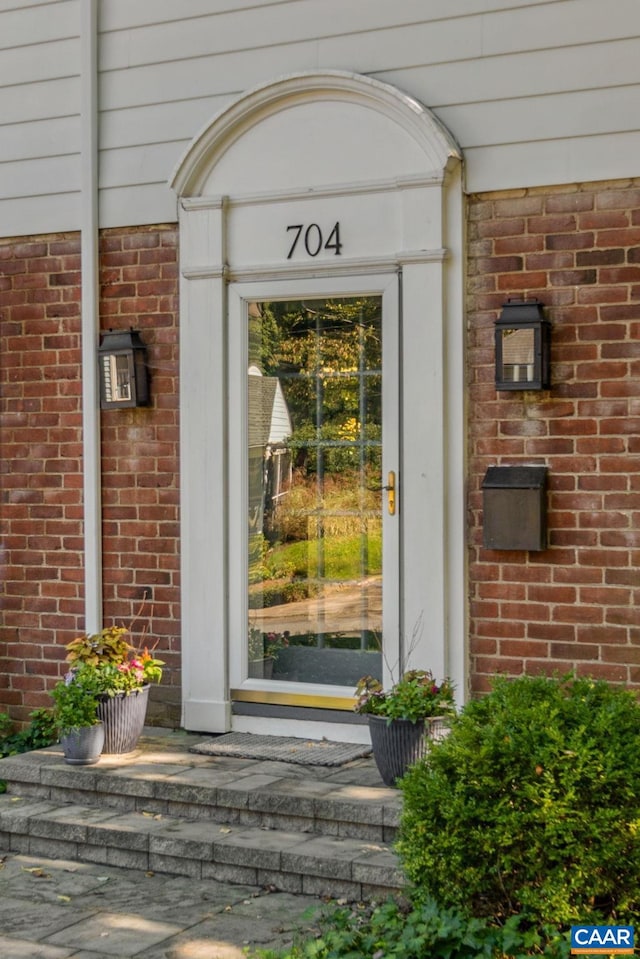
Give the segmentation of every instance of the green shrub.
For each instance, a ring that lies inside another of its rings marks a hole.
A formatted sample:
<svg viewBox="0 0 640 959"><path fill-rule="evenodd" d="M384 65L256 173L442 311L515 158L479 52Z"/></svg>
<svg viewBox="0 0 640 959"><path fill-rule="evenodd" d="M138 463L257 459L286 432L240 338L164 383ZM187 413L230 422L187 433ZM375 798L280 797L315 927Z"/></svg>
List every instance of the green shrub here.
<svg viewBox="0 0 640 959"><path fill-rule="evenodd" d="M531 918L532 923L633 922L640 912L640 707L629 692L592 680L498 679L489 695L468 704L453 725L449 738L435 746L429 757L411 769L403 781L404 805L398 849L408 876L419 895L432 895L442 904L462 907L469 914L501 921L519 912Z"/></svg>
<svg viewBox="0 0 640 959"><path fill-rule="evenodd" d="M468 917L461 910L441 908L431 899L415 907L401 905L391 900L384 904L370 908L329 906L321 917L315 934L297 940L291 948L282 952L259 950L257 954L265 959L498 959L507 956L520 958L535 955L551 959L567 959L569 952L568 937L552 927L529 928L521 926L521 917L513 917L502 926L492 925L488 921Z"/></svg>
<svg viewBox="0 0 640 959"><path fill-rule="evenodd" d="M262 586L257 589L250 590L248 604L250 609L260 609L309 599L319 594L320 590L319 586L315 583L300 579L296 579L290 582L280 581Z"/></svg>

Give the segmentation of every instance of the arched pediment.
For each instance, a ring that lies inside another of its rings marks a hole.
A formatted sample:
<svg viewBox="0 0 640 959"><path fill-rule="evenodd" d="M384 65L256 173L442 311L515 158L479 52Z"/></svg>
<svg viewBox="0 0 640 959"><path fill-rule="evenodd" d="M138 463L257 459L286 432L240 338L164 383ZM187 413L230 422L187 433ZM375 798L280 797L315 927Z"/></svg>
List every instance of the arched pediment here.
<svg viewBox="0 0 640 959"><path fill-rule="evenodd" d="M458 146L432 113L419 102L391 86L363 76L340 71L295 73L251 90L218 114L193 140L173 174L171 185L178 195L187 197L269 193L414 177L441 177L453 159L460 159Z"/></svg>

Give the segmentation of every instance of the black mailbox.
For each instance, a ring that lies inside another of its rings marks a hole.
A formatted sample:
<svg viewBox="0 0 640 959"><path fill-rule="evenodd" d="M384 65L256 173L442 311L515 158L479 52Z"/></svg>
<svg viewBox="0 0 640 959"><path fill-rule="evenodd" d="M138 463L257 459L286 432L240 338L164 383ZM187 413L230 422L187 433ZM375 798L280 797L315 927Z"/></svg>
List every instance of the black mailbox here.
<svg viewBox="0 0 640 959"><path fill-rule="evenodd" d="M546 497L547 466L492 466L487 469L483 482L483 546L488 549L541 551L547 548Z"/></svg>

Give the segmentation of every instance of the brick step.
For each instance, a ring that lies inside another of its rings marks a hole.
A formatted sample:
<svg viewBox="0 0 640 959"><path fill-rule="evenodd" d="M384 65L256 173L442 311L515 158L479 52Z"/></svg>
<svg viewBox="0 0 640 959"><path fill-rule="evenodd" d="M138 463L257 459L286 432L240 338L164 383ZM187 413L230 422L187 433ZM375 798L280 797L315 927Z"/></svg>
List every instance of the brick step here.
<svg viewBox="0 0 640 959"><path fill-rule="evenodd" d="M380 898L403 888L403 877L389 843L349 837L269 828L264 825L226 824L210 819L192 820L157 811L153 804L125 811L106 805L90 805L9 794L0 795L0 845L7 851L35 856L69 859L205 879L260 885L288 892L362 900Z"/></svg>

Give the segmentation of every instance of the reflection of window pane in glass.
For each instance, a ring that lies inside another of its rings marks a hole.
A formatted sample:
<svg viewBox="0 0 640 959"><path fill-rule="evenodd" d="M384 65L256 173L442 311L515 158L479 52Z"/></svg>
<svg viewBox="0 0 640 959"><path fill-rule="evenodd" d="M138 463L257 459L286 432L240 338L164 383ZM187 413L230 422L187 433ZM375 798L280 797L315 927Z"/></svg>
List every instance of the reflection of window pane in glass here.
<svg viewBox="0 0 640 959"><path fill-rule="evenodd" d="M111 354L103 357L103 361L105 396L106 402L119 402L131 400L131 379L129 365L129 357L125 355L115 355Z"/></svg>
<svg viewBox="0 0 640 959"><path fill-rule="evenodd" d="M520 382L533 380L534 374L534 363L535 333L533 329L502 330L502 351L503 379L507 382Z"/></svg>

